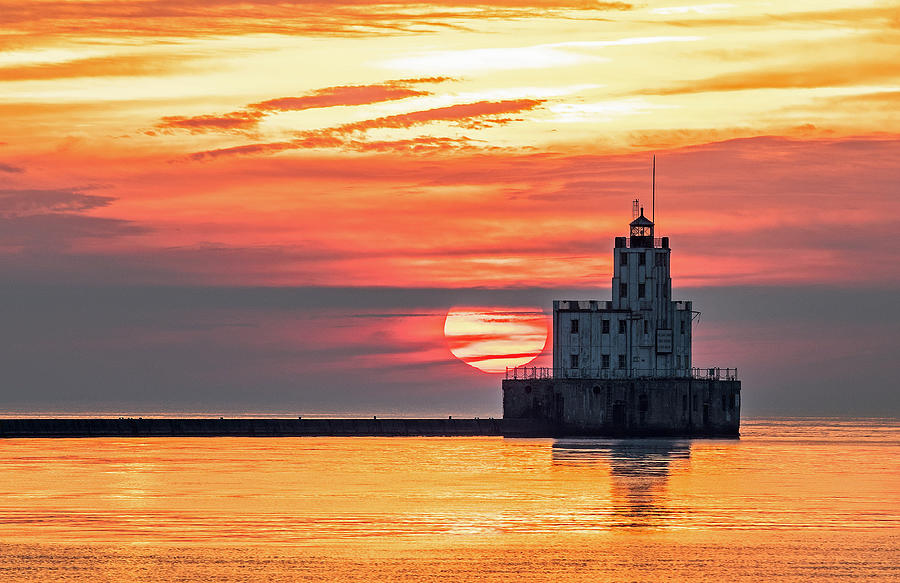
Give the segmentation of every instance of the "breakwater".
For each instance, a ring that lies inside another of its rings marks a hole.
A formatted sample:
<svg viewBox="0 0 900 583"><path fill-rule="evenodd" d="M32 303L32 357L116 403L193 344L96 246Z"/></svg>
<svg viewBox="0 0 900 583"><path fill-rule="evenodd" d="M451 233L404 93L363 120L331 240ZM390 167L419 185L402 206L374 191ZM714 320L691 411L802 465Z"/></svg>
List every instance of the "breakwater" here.
<svg viewBox="0 0 900 583"><path fill-rule="evenodd" d="M263 437L350 436L370 437L409 436L502 436L501 419L404 419L400 418L370 419L258 419L246 418L235 419L195 418L83 418L78 419L46 418L0 419L0 438L172 437Z"/></svg>

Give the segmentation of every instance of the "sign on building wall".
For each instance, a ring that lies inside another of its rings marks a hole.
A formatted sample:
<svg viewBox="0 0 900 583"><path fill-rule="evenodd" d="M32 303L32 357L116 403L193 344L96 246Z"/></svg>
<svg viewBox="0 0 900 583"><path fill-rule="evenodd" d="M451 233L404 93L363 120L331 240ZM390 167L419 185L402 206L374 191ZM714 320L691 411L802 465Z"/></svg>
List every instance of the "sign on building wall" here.
<svg viewBox="0 0 900 583"><path fill-rule="evenodd" d="M673 353L673 331L670 329L659 329L657 332L657 353Z"/></svg>

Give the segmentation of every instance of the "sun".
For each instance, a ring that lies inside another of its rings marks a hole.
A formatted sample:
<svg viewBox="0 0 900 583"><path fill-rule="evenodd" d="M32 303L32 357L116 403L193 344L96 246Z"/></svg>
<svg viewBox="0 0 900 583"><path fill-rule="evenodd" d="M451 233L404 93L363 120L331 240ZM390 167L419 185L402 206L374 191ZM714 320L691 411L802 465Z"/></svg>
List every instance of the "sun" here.
<svg viewBox="0 0 900 583"><path fill-rule="evenodd" d="M525 365L541 354L546 344L548 333L548 316L539 308L479 307L454 307L448 311L445 319L444 332L451 354L467 364L486 373L500 373L511 367Z"/></svg>

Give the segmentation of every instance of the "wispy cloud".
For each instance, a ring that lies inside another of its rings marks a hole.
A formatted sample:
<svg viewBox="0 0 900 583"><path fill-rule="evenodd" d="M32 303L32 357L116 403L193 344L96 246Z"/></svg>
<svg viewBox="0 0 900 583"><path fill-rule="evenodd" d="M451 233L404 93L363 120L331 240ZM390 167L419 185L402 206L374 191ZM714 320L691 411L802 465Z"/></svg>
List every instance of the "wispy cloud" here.
<svg viewBox="0 0 900 583"><path fill-rule="evenodd" d="M299 97L286 97L273 99L249 105L248 109L266 111L297 111L315 108L362 105L422 96L431 95L431 91L413 89L410 85L428 83L442 83L452 79L448 77L433 77L427 78L397 80L378 84L353 86L339 86L320 89Z"/></svg>
<svg viewBox="0 0 900 583"><path fill-rule="evenodd" d="M355 150L370 150L401 149L405 144L412 149L444 149L449 146L472 145L473 141L463 138L445 139L427 137L421 140L369 143L360 139L367 131L375 129L406 129L434 122L453 122L465 128L475 128L512 123L516 118L498 116L521 113L541 106L546 101L533 99L494 101L461 104L383 117L302 133L294 140L255 144L198 152L190 156L194 160L232 155L260 154L311 148L333 148L347 146Z"/></svg>
<svg viewBox="0 0 900 583"><path fill-rule="evenodd" d="M662 87L646 89L642 93L660 95L686 94L707 92L767 89L816 88L855 85L886 81L895 81L900 75L900 60L893 58L879 58L861 62L853 61L819 62L812 66L807 65L737 72L684 82L670 87Z"/></svg>
<svg viewBox="0 0 900 583"><path fill-rule="evenodd" d="M156 127L160 129L179 129L197 133L212 131L247 131L255 128L260 120L265 114L261 112L245 111L238 111L217 115L204 115L188 117L184 116L169 116L163 117Z"/></svg>
<svg viewBox="0 0 900 583"><path fill-rule="evenodd" d="M376 4L355 0L292 0L285 2L274 0L203 0L199 1L169 0L138 4L108 0L77 4L56 0L23 3L5 0L0 3L0 24L8 28L27 29L36 33L64 33L75 34L103 29L107 35L124 36L142 35L189 36L216 34L255 33L300 34L308 36L367 36L389 34L402 34L462 27L460 23L493 19L511 19L580 11L590 14L627 11L633 8L632 4L621 2L585 2L581 0L500 0L487 4L478 0L442 0L438 3L414 2L399 4Z"/></svg>
<svg viewBox="0 0 900 583"><path fill-rule="evenodd" d="M156 128L163 129L182 129L195 133L211 131L245 131L254 129L260 120L274 112L297 111L344 106L357 106L431 95L431 91L413 88L414 85L442 83L452 79L447 76L396 80L377 84L327 87L313 91L301 96L276 98L247 105L244 109L219 115L181 116L164 116Z"/></svg>
<svg viewBox="0 0 900 583"><path fill-rule="evenodd" d="M198 64L184 55L136 54L111 55L35 64L0 66L0 81L32 81L87 77L129 77L167 75L191 70Z"/></svg>
<svg viewBox="0 0 900 583"><path fill-rule="evenodd" d="M0 189L0 216L22 216L52 213L76 213L107 206L115 199L111 197L87 194L75 189Z"/></svg>

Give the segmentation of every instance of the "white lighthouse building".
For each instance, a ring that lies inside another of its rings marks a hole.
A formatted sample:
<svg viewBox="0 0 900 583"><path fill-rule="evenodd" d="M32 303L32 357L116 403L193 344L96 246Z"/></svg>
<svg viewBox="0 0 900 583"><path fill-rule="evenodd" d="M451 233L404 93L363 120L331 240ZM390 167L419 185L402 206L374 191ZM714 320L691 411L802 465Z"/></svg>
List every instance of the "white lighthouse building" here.
<svg viewBox="0 0 900 583"><path fill-rule="evenodd" d="M671 251L668 237L655 238L653 222L645 217L641 208L640 215L629 224L629 237L616 237L613 255L612 301L557 300L553 302L553 376L559 378L621 379L647 377L683 378L691 375L691 326L694 312L690 301L673 301L670 268Z"/></svg>

